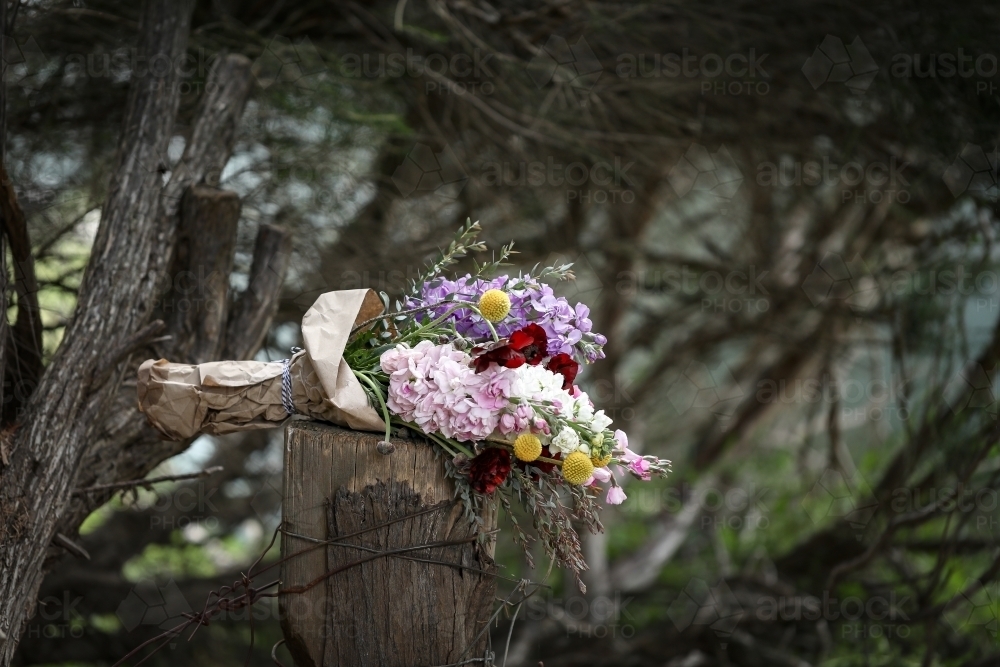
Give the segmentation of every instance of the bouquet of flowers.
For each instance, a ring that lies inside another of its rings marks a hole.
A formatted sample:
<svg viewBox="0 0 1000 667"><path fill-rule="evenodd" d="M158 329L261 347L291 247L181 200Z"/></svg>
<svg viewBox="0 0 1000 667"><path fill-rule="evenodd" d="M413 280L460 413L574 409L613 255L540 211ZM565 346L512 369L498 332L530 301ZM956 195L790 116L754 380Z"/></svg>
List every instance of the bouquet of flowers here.
<svg viewBox="0 0 1000 667"><path fill-rule="evenodd" d="M393 428L405 428L423 435L445 455L445 464L470 514L477 521L485 499L496 496L514 523L514 539L523 547L530 563L530 537L518 524L510 503L515 498L523 503L548 556L578 576L586 567L572 519L577 519L594 532L601 530L598 500L618 505L627 498L615 475L628 474L643 482L669 473L669 461L631 452L625 432L612 429L612 421L575 383L580 367L604 358L605 337L593 331L588 306L555 295L546 281L573 279L570 265L536 269L524 276L496 275L513 252L511 244L502 248L495 260L453 280L442 276L444 269L469 253L487 249L476 239L480 225L469 221L435 264L412 286L409 296L391 306L384 294L385 312L355 325L343 357L383 418L387 444Z"/></svg>
<svg viewBox="0 0 1000 667"><path fill-rule="evenodd" d="M475 273L449 280L444 271L471 252L485 251L478 223L466 223L438 261L413 284L408 295L391 305L388 296L365 289L323 293L301 321L304 348L283 361L219 361L194 365L149 359L139 366L137 382L138 407L165 438L180 440L204 433L220 434L276 426L292 415L299 414L361 430L385 430L380 451L390 452L393 428L419 433L443 454L447 474L454 479L470 519L482 523L486 502L496 498L509 515L517 540L531 563L530 536L519 526L510 502L522 501L549 558L577 574L586 568L573 518L595 532L600 530L599 501L617 505L627 498L616 476L629 475L644 481L669 472L669 462L631 452L625 432L611 429L612 421L575 383L581 367L604 358L605 337L593 331L588 308L555 295L547 282L573 279L569 265L533 269L528 275L498 275L513 251L511 245L504 246L491 263L475 267Z"/></svg>

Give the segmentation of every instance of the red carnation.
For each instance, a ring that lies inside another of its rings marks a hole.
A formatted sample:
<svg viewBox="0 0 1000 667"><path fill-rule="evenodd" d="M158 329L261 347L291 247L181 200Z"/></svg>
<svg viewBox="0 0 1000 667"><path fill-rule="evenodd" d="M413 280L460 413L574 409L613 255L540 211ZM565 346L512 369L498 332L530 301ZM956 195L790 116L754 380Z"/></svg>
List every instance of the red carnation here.
<svg viewBox="0 0 1000 667"><path fill-rule="evenodd" d="M573 360L571 356L565 353L560 353L553 356L548 363L546 368L554 373L561 374L564 379L562 388L568 391L572 390L573 384L579 370L579 364Z"/></svg>
<svg viewBox="0 0 1000 667"><path fill-rule="evenodd" d="M505 481L511 470L511 457L509 452L505 449L490 447L472 459L469 465L469 482L474 490L487 495L491 494Z"/></svg>
<svg viewBox="0 0 1000 667"><path fill-rule="evenodd" d="M505 368L516 368L526 363L533 365L539 364L546 355L547 343L547 335L544 329L536 324L529 324L523 328L512 333L506 341L502 341L491 348L474 348L472 353L480 355L475 358L475 367L477 373L485 371L492 361Z"/></svg>

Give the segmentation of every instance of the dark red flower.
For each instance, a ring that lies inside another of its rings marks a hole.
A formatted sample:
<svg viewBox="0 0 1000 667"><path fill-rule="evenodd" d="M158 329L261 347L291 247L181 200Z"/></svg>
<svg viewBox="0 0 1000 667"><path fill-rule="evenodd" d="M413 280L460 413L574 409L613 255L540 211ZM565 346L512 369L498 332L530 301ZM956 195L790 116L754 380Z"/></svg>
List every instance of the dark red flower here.
<svg viewBox="0 0 1000 667"><path fill-rule="evenodd" d="M523 328L512 333L508 339L499 342L488 348L474 348L473 353L478 355L475 359L475 367L477 374L484 371L494 362L501 366L508 368L516 368L526 363L533 365L539 364L546 355L547 343L547 335L544 329L536 324L529 324Z"/></svg>
<svg viewBox="0 0 1000 667"><path fill-rule="evenodd" d="M510 347L509 342L503 338L500 342L489 348L483 348L477 347L472 349L473 355L479 355L475 357L474 362L476 373L480 373L484 371L494 362L501 366L508 368L517 368L525 363L525 358L522 353Z"/></svg>
<svg viewBox="0 0 1000 667"><path fill-rule="evenodd" d="M509 345L523 355L527 363L531 365L538 365L547 354L547 335L544 329L535 323L526 325L523 329L511 333Z"/></svg>
<svg viewBox="0 0 1000 667"><path fill-rule="evenodd" d="M561 374L564 379L562 388L568 391L572 390L573 384L579 370L579 364L573 360L571 356L565 353L560 353L553 356L548 363L546 368L554 373Z"/></svg>
<svg viewBox="0 0 1000 667"><path fill-rule="evenodd" d="M474 490L487 495L491 494L505 481L511 470L511 457L509 452L505 449L490 447L472 459L469 465L469 482Z"/></svg>

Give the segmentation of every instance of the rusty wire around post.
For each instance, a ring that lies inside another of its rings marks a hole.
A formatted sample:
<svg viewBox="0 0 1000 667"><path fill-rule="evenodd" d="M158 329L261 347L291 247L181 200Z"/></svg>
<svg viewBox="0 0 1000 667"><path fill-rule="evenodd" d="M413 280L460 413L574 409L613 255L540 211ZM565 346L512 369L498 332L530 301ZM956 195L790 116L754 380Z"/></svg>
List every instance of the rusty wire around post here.
<svg viewBox="0 0 1000 667"><path fill-rule="evenodd" d="M250 608L259 600L286 594L292 595L305 593L334 575L360 565L385 557L392 557L476 572L515 583L515 587L501 603L473 641L473 646L508 606L518 606L547 585L525 579L517 580L484 570L439 559L423 558L410 554L419 550L469 544L478 541L478 534L464 539L440 541L381 550L361 545L339 544L341 541L380 529L396 523L452 507L456 501L451 501L406 514L354 532L327 539L312 538L287 531L282 523L276 528L269 543L244 574L230 586L224 586L209 593L201 612L185 614L186 621L145 641L115 663L112 667L119 667L148 646L158 644L133 666L138 667L190 627L192 629L186 640L191 641L199 628L210 624L214 617L223 612ZM368 553L354 561L334 568L304 585L267 592L281 584L280 580L274 580L258 588L253 585L257 577L291 559L325 546L333 545L354 548ZM268 552L272 549L279 533L313 542L313 545L279 559L254 573ZM460 658L460 662L436 667L458 667L475 663L492 664L492 655L489 647L485 657L466 659L467 647ZM248 613L251 635L245 665L249 665L255 641L255 632L252 613ZM275 654L284 639L272 646L271 657L274 664L284 667ZM523 596L515 604L510 600L519 590ZM535 586L529 594L525 592L528 585Z"/></svg>

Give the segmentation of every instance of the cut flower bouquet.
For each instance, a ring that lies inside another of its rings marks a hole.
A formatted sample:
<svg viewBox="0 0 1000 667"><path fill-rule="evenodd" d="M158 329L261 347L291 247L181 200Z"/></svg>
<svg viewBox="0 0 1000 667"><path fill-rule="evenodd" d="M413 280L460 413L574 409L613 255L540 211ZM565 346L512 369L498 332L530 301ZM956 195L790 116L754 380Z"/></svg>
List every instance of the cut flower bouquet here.
<svg viewBox="0 0 1000 667"><path fill-rule="evenodd" d="M586 568L573 518L595 531L601 530L598 501L620 505L627 497L617 477L626 474L643 481L669 473L669 461L631 452L625 432L611 429L612 421L575 382L581 366L603 360L606 337L593 331L587 305L556 296L548 283L573 278L570 265L537 269L526 276L495 275L512 253L511 245L503 247L494 261L476 268L476 273L449 280L443 270L471 252L487 249L475 239L480 229L477 223L467 223L439 260L414 284L409 295L392 308L384 295L386 312L356 325L343 356L384 420L387 444L394 426L422 434L445 455L445 464L472 516L478 518L485 499L496 496L514 524L514 537L531 560L529 545L533 538L520 528L510 501L522 501L548 556L577 575Z"/></svg>
<svg viewBox="0 0 1000 667"><path fill-rule="evenodd" d="M302 319L303 348L284 361L219 361L194 365L149 359L139 366L137 382L138 405L152 426L168 439L181 440L203 433L218 434L276 426L292 415L302 415L359 430L384 431L385 439L378 450L391 453L393 430L405 429L425 437L439 452L471 519L483 526L486 505L496 499L510 517L515 538L531 563L530 544L535 538L520 527L511 501L521 502L546 553L554 562L578 575L587 568L573 521L600 532L599 503L620 504L627 497L618 479L626 474L643 481L669 473L669 462L631 451L624 431L612 429L612 421L575 382L582 366L604 359L605 337L593 331L588 307L556 296L549 283L573 278L569 265L533 269L528 275L499 275L513 251L511 245L501 248L494 260L457 279L444 276L446 269L471 253L487 250L477 239L479 224L469 222L403 298L390 305L389 297L366 289L329 292L320 296Z"/></svg>

